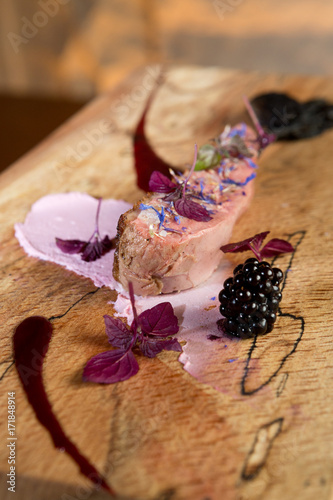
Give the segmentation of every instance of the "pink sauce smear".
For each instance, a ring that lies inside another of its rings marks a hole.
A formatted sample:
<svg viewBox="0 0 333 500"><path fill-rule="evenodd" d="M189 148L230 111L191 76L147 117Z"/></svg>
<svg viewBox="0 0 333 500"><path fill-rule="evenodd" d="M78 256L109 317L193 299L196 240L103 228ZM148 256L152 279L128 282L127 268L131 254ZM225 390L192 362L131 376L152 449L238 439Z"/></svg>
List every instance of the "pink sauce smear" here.
<svg viewBox="0 0 333 500"><path fill-rule="evenodd" d="M56 263L77 274L91 279L96 286L105 286L118 291L118 297L114 305L117 314L132 321L130 303L127 293L119 283L114 280L112 273L114 249L95 262L85 263L78 254L71 255L63 253L55 244L55 238L88 240L94 227L98 200L84 193L71 192L44 196L33 205L24 222L15 224L15 234L21 246L29 256ZM209 385L222 392L228 392L232 390L227 387L223 368L241 373L243 363L237 363L238 341L227 337L212 341L207 338L211 335L221 336L216 323L220 318L218 295L226 278L232 274L232 266L228 261L224 261L208 281L197 287L183 292L151 297L136 297L138 313L163 301L170 301L179 320L180 330L177 338L181 341L186 341L179 359L186 371L200 381ZM102 201L99 224L101 236L108 234L111 239L115 236L119 216L132 207L128 202L110 199ZM212 370L211 366L220 368Z"/></svg>

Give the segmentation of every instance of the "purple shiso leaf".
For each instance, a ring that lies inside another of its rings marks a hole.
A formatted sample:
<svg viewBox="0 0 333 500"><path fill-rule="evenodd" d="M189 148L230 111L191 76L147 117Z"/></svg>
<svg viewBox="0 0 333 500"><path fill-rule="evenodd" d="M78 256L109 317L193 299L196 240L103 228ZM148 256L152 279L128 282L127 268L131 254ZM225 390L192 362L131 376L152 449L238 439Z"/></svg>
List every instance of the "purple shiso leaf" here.
<svg viewBox="0 0 333 500"><path fill-rule="evenodd" d="M79 240L64 240L59 238L55 238L56 244L59 249L63 252L68 254L72 254L81 253L86 245L87 245L87 242Z"/></svg>
<svg viewBox="0 0 333 500"><path fill-rule="evenodd" d="M87 243L85 248L83 249L81 257L83 261L90 262L95 261L104 255L112 249L115 243L106 235L103 240L99 241L100 240L96 237L94 242Z"/></svg>
<svg viewBox="0 0 333 500"><path fill-rule="evenodd" d="M248 250L252 250L256 257L259 261L263 258L276 256L282 253L286 253L293 252L294 250L293 246L288 242L284 240L275 238L271 240L260 250L260 248L269 231L259 233L252 237L245 240L235 243L228 244L221 247L221 249L224 253L233 252L242 252Z"/></svg>
<svg viewBox="0 0 333 500"><path fill-rule="evenodd" d="M126 380L135 375L139 369L138 363L132 351L115 350L111 350L99 354L90 359L86 365L83 372L83 380L98 383L110 384Z"/></svg>
<svg viewBox="0 0 333 500"><path fill-rule="evenodd" d="M130 345L132 341L133 335L131 331L126 324L125 324L118 318L114 318L108 315L104 315L105 329L106 335L108 336L109 342L113 347L121 348L126 350Z"/></svg>
<svg viewBox="0 0 333 500"><path fill-rule="evenodd" d="M182 348L180 344L177 339L158 340L152 339L143 339L142 343L139 346L141 351L146 357L153 358L163 350L181 352Z"/></svg>
<svg viewBox="0 0 333 500"><path fill-rule="evenodd" d="M162 193L169 193L173 191L177 186L173 181L160 172L156 171L154 171L151 175L149 182L149 190L153 192Z"/></svg>
<svg viewBox="0 0 333 500"><path fill-rule="evenodd" d="M228 244L219 248L225 253L234 252L242 252L248 250L252 250L258 260L261 260L260 248L269 231L268 231L257 234L250 238L243 240L239 242Z"/></svg>
<svg viewBox="0 0 333 500"><path fill-rule="evenodd" d="M206 222L212 219L212 218L206 208L197 203L193 201L187 195L175 201L174 204L175 209L178 214L192 220L198 221L202 221Z"/></svg>
<svg viewBox="0 0 333 500"><path fill-rule="evenodd" d="M262 258L272 257L278 255L282 253L289 253L294 251L294 247L287 241L280 239L274 238L269 241L262 249L260 253Z"/></svg>
<svg viewBox="0 0 333 500"><path fill-rule="evenodd" d="M179 330L178 324L178 320L174 313L173 308L170 302L163 302L143 312L139 315L138 320L142 330L145 334L154 335L164 337L176 334Z"/></svg>

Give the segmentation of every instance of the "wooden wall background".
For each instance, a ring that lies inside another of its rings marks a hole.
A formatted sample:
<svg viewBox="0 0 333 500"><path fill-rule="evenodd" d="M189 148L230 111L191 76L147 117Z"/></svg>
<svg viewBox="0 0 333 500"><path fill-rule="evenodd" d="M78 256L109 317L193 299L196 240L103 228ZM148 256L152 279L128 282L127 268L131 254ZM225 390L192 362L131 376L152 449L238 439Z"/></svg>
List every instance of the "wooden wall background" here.
<svg viewBox="0 0 333 500"><path fill-rule="evenodd" d="M0 30L2 39L0 53L0 92L5 91L75 97L79 99L86 99L116 84L137 66L153 62L190 63L256 70L316 74L332 74L333 32L333 2L329 0L28 0L2 0L0 4ZM27 21L41 25L13 49L13 34L21 36ZM53 9L53 15L45 14L46 5Z"/></svg>

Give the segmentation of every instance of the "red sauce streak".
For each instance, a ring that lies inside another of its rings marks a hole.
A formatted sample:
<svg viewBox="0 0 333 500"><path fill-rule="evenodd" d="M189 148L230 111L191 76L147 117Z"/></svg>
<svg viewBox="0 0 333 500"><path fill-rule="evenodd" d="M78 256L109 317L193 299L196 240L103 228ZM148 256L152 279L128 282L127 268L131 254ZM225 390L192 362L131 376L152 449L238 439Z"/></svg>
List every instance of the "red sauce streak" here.
<svg viewBox="0 0 333 500"><path fill-rule="evenodd" d="M113 496L116 494L113 491L95 468L79 451L69 438L65 434L62 428L54 414L46 393L44 388L42 374L44 358L47 352L53 329L51 324L47 319L37 316L26 318L18 327L14 333L13 342L15 361L17 371L25 392L38 420L46 429L49 433L54 443L55 447L65 451L70 455L80 468L81 473L91 480L97 486L101 486Z"/></svg>
<svg viewBox="0 0 333 500"><path fill-rule="evenodd" d="M157 85L149 97L140 120L135 131L133 140L135 165L137 176L137 184L139 188L145 191L149 191L149 180L153 171L159 171L170 178L169 170L172 166L156 155L149 143L145 134L145 120L158 87Z"/></svg>

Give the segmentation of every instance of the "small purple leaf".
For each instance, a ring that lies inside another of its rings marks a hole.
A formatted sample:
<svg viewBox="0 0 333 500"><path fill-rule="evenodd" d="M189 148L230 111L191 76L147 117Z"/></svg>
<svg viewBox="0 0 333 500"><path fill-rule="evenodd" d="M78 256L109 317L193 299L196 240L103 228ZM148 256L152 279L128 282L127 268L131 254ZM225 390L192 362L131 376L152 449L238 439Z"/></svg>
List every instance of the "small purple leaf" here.
<svg viewBox="0 0 333 500"><path fill-rule="evenodd" d="M144 339L139 346L142 353L149 358L153 358L163 350L182 352L182 348L180 344L177 339L158 340L152 339Z"/></svg>
<svg viewBox="0 0 333 500"><path fill-rule="evenodd" d="M228 244L219 248L225 253L234 252L241 252L249 250L252 250L256 257L261 260L260 250L260 246L261 246L269 231L268 231L257 234L250 238L243 240L239 242Z"/></svg>
<svg viewBox="0 0 333 500"><path fill-rule="evenodd" d="M206 222L212 219L212 218L206 208L195 202L191 200L189 196L185 196L175 201L174 204L175 209L178 214L192 220L198 221L202 221Z"/></svg>
<svg viewBox="0 0 333 500"><path fill-rule="evenodd" d="M177 187L164 197L164 201L173 202L180 199L182 196L182 185L177 186Z"/></svg>
<svg viewBox="0 0 333 500"><path fill-rule="evenodd" d="M149 190L153 192L162 193L169 193L173 191L177 186L176 184L163 174L161 172L155 171L151 174L151 176L149 182Z"/></svg>
<svg viewBox="0 0 333 500"><path fill-rule="evenodd" d="M118 350L112 350L101 353L95 356L88 361L83 372L83 380L98 383L110 384L126 380L135 375L139 371L139 366L132 351L125 351L116 349Z"/></svg>
<svg viewBox="0 0 333 500"><path fill-rule="evenodd" d="M272 239L262 248L261 253L261 257L263 258L272 257L278 255L282 253L289 253L294 251L294 249L292 245L288 242L284 240L275 238L273 239Z"/></svg>
<svg viewBox="0 0 333 500"><path fill-rule="evenodd" d="M146 334L153 335L157 335L161 337L172 335L176 334L179 330L178 324L178 320L174 313L173 308L170 302L163 302L143 312L139 315L138 320L142 330Z"/></svg>
<svg viewBox="0 0 333 500"><path fill-rule="evenodd" d="M90 242L86 244L86 246L83 251L81 257L83 261L90 262L95 261L110 251L113 247L113 240L110 240L108 236L105 236L101 242L96 236L94 242Z"/></svg>
<svg viewBox="0 0 333 500"><path fill-rule="evenodd" d="M59 238L55 238L56 244L59 249L63 252L69 254L74 254L81 253L84 249L87 244L87 242L79 240L64 240Z"/></svg>
<svg viewBox="0 0 333 500"><path fill-rule="evenodd" d="M128 327L127 325L122 322L119 318L114 318L108 315L104 315L105 327L106 335L108 336L109 342L113 347L117 347L126 350L128 349L132 341L133 337L132 331Z"/></svg>

